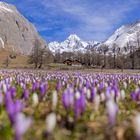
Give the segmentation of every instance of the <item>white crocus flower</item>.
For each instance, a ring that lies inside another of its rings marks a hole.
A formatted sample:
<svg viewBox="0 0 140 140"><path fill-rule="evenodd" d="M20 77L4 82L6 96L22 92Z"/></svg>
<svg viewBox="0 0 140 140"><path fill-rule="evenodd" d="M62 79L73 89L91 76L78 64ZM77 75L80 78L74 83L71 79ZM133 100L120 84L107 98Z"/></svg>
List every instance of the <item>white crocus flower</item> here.
<svg viewBox="0 0 140 140"><path fill-rule="evenodd" d="M133 124L137 138L140 139L140 114L138 114L133 120Z"/></svg>
<svg viewBox="0 0 140 140"><path fill-rule="evenodd" d="M116 117L118 112L118 107L116 103L112 100L108 100L110 101L107 101L106 106L106 110L108 115L109 123L112 125L114 125L116 121Z"/></svg>
<svg viewBox="0 0 140 140"><path fill-rule="evenodd" d="M123 82L124 89L127 89L127 83L125 82Z"/></svg>
<svg viewBox="0 0 140 140"><path fill-rule="evenodd" d="M106 83L104 84L106 88L108 87L108 83L104 82Z"/></svg>
<svg viewBox="0 0 140 140"><path fill-rule="evenodd" d="M111 95L113 100L115 96L115 91L113 90L111 90Z"/></svg>
<svg viewBox="0 0 140 140"><path fill-rule="evenodd" d="M3 92L6 93L7 91L7 85L5 84L3 84L2 88L3 86Z"/></svg>
<svg viewBox="0 0 140 140"><path fill-rule="evenodd" d="M80 92L77 91L75 94L76 99L79 99L81 95L80 96Z"/></svg>
<svg viewBox="0 0 140 140"><path fill-rule="evenodd" d="M33 105L33 106L37 106L39 102L39 101L37 93L34 93L32 97Z"/></svg>
<svg viewBox="0 0 140 140"><path fill-rule="evenodd" d="M91 97L91 91L88 89L86 93L87 99L90 99Z"/></svg>
<svg viewBox="0 0 140 140"><path fill-rule="evenodd" d="M55 109L57 105L58 100L57 93L56 91L53 91L52 98L52 108Z"/></svg>
<svg viewBox="0 0 140 140"><path fill-rule="evenodd" d="M101 101L105 101L106 98L104 93L102 93L100 94L101 100Z"/></svg>
<svg viewBox="0 0 140 140"><path fill-rule="evenodd" d="M94 101L95 112L96 111L98 111L100 103L100 96L98 95L96 95Z"/></svg>
<svg viewBox="0 0 140 140"><path fill-rule="evenodd" d="M121 92L121 99L124 100L125 98L125 91L123 90L121 90L120 94Z"/></svg>
<svg viewBox="0 0 140 140"><path fill-rule="evenodd" d="M55 113L51 113L47 116L46 121L46 129L47 133L52 133L56 125L56 114Z"/></svg>
<svg viewBox="0 0 140 140"><path fill-rule="evenodd" d="M84 93L87 93L87 89L88 88L84 87Z"/></svg>

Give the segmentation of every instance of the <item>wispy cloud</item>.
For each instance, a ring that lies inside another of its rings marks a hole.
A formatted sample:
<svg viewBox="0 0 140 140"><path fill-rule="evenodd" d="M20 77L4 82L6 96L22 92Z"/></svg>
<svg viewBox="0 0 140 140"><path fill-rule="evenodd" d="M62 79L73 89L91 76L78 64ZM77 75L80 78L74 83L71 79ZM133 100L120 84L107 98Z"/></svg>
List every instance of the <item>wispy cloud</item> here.
<svg viewBox="0 0 140 140"><path fill-rule="evenodd" d="M20 10L28 19L34 23L38 30L43 36L47 41L57 40L59 41L64 39L70 34L74 33L78 35L82 38L86 40L97 40L101 41L106 39L113 31L123 23L127 23L130 14L140 5L140 1L138 0L103 0L40 0L33 0L27 1L23 0L19 1L15 0L17 6ZM11 1L9 0L5 0L9 2Z"/></svg>
<svg viewBox="0 0 140 140"><path fill-rule="evenodd" d="M104 40L112 31L112 30L126 18L127 14L128 13L132 11L135 7L137 7L140 2L139 0L124 0L122 3L122 0L118 0L114 1L110 0L103 0L99 1L91 0L69 0L71 1L65 0L67 1L61 0L50 0L52 1L43 0L43 4L45 5L46 9L52 9L53 14L60 15L65 17L69 17L71 20L75 20L76 23L78 23L78 26L73 26L66 25L66 31L65 30L65 29L62 31L67 32L67 27L69 26L69 30L70 33L75 32L80 36L85 39L91 40L90 39ZM63 20L62 23L63 25Z"/></svg>

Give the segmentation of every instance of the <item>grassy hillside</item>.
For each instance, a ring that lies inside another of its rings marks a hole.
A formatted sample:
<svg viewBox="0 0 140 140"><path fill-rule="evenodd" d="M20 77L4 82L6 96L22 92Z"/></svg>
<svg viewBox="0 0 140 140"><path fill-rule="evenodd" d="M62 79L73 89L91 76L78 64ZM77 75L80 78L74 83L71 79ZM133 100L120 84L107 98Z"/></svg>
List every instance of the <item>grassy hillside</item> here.
<svg viewBox="0 0 140 140"><path fill-rule="evenodd" d="M18 68L16 67L20 68L24 68L28 67L27 60L28 60L28 56L23 55L10 52L11 51L1 50L0 51L0 67L4 67L7 65L4 64L7 58L9 59L9 66L7 67L12 68ZM10 56L15 56L15 58L11 58Z"/></svg>

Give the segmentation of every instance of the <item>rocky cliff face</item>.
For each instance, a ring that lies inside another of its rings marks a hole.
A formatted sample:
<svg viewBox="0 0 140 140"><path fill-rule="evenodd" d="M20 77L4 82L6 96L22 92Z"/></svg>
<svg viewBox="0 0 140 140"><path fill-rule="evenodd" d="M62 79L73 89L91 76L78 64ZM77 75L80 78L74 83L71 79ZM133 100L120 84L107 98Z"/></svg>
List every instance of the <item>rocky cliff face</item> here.
<svg viewBox="0 0 140 140"><path fill-rule="evenodd" d="M35 28L32 24L19 13L15 6L2 2L0 2L0 48L1 48L19 53L25 54L26 55L30 54L32 49L34 46L34 42L36 39L39 40L43 47L44 46L46 45L44 40L40 37Z"/></svg>

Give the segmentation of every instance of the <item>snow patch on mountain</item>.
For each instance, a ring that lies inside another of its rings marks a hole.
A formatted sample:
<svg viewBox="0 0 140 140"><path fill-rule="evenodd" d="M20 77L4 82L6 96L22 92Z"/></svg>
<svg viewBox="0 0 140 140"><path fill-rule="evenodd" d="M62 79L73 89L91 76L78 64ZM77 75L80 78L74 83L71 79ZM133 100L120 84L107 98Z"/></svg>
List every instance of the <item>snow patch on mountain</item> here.
<svg viewBox="0 0 140 140"><path fill-rule="evenodd" d="M119 48L120 48L121 51L125 51L126 49L124 48L128 48L128 42L129 44L129 45L138 47L137 46L137 39L140 39L140 21L137 22L133 24L123 26L116 30L110 38L109 36L109 39L105 42L103 43L109 47L109 49L112 49L114 44Z"/></svg>
<svg viewBox="0 0 140 140"><path fill-rule="evenodd" d="M4 42L2 38L0 36L0 45L3 49L4 47Z"/></svg>
<svg viewBox="0 0 140 140"><path fill-rule="evenodd" d="M13 10L7 7L9 6L5 3L1 2L0 3L0 11L4 12L2 11L9 12L13 12Z"/></svg>

